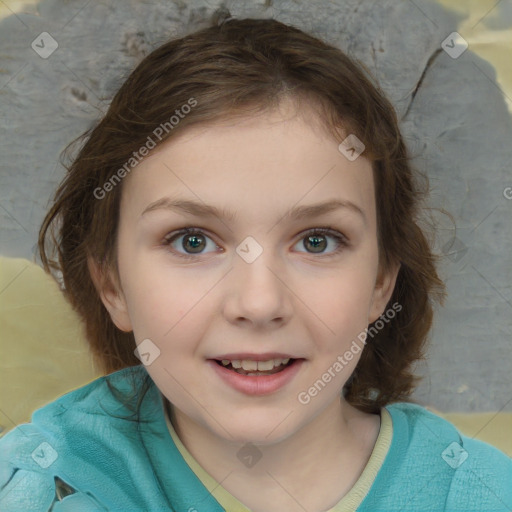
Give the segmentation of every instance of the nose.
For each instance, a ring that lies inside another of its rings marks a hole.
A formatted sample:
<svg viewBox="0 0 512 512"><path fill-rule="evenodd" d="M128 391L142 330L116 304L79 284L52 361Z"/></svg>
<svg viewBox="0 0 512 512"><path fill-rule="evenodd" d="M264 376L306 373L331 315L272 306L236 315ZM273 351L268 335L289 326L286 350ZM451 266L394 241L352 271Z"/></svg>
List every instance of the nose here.
<svg viewBox="0 0 512 512"><path fill-rule="evenodd" d="M270 250L263 250L259 256L252 261L237 254L234 258L233 269L229 274L228 296L225 301L224 312L225 317L232 323L245 324L262 329L279 326L287 323L292 315L292 294L290 286L287 282L286 271Z"/></svg>

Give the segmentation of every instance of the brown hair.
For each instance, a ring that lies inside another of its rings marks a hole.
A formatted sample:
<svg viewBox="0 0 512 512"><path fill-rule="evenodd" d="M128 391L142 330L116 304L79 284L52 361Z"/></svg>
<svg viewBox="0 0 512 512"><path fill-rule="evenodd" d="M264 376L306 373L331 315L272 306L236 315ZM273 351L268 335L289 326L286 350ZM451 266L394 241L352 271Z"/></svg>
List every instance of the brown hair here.
<svg viewBox="0 0 512 512"><path fill-rule="evenodd" d="M96 363L106 373L141 363L134 354L135 344L133 334L120 331L115 327L96 290L88 270L87 257L91 254L105 272L112 268L117 275L116 239L122 181L99 200L94 191L104 186L148 139L160 124L167 123L176 109L194 100L195 107L159 140L160 144L193 125L262 112L276 107L285 98L315 109L322 126L340 143L348 133L355 134L366 146L364 155L372 161L376 193L379 258L381 271L399 262L401 266L390 303L399 303L403 309L366 344L356 369L344 389L346 399L362 411L373 412L393 401L403 400L412 392L417 379L410 370L414 362L423 357L425 344L432 322L434 301L444 302L444 285L436 272L434 255L419 224L420 202L428 194L428 180L422 191L411 168L392 105L373 84L368 74L341 51L291 26L269 19L231 19L216 21L213 25L164 44L145 57L118 91L103 119L79 139L85 142L56 193L54 203L43 222L39 235L39 249L46 272L62 272L65 295L85 322L86 336ZM56 252L59 260L50 259L46 246Z"/></svg>

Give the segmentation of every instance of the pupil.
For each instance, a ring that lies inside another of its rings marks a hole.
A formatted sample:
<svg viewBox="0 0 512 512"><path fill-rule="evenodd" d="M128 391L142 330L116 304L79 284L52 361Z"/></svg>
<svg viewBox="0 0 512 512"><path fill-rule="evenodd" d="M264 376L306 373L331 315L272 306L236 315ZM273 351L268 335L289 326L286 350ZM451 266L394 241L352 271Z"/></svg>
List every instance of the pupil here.
<svg viewBox="0 0 512 512"><path fill-rule="evenodd" d="M193 250L192 252L200 252L204 247L204 241L202 238L195 235L191 235L186 238L186 239L190 244Z"/></svg>
<svg viewBox="0 0 512 512"><path fill-rule="evenodd" d="M325 250L325 237L312 236L308 236L307 240L313 247L314 248L313 252L321 252L324 248Z"/></svg>

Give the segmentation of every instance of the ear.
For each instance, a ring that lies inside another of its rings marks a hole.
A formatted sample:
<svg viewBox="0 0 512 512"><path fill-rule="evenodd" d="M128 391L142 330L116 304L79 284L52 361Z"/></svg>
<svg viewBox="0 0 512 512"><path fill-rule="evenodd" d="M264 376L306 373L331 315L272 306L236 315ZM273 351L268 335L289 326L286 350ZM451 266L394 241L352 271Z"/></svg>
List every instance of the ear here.
<svg viewBox="0 0 512 512"><path fill-rule="evenodd" d="M384 272L379 268L379 274L377 278L370 309L368 322L369 324L375 321L385 312L385 308L392 296L396 281L401 264L397 263Z"/></svg>
<svg viewBox="0 0 512 512"><path fill-rule="evenodd" d="M133 330L129 316L126 301L117 277L112 269L105 271L98 262L91 257L88 257L88 266L91 278L98 293L113 322L119 330L126 332L130 332Z"/></svg>

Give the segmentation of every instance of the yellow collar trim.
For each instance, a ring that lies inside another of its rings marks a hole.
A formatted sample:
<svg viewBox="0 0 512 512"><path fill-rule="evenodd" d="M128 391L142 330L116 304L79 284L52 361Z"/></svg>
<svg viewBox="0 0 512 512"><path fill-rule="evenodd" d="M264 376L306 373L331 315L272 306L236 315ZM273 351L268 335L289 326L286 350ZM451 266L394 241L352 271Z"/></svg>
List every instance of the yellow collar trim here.
<svg viewBox="0 0 512 512"><path fill-rule="evenodd" d="M391 443L393 432L391 416L386 409L381 408L381 424L377 440L368 462L360 477L349 492L332 508L325 512L352 512L358 508L370 490L389 450ZM170 434L176 446L186 462L205 487L225 510L229 512L252 512L226 490L200 466L180 440L168 416L167 406L164 410L165 420Z"/></svg>

